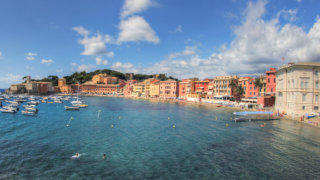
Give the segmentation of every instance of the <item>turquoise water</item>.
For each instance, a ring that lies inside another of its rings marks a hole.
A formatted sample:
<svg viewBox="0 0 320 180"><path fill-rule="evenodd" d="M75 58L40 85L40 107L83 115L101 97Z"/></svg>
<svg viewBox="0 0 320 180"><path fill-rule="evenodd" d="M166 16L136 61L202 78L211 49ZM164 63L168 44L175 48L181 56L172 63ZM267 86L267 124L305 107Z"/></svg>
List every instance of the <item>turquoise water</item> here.
<svg viewBox="0 0 320 180"><path fill-rule="evenodd" d="M260 127L261 122L251 122L237 123L229 122L233 112L221 108L215 109L202 106L156 103L116 98L104 98L89 97L83 98L89 107L75 112L63 110L63 104L39 104L40 111L36 117L27 117L20 114L0 114L0 179L13 179L46 178L61 179L71 178L78 179L86 178L99 179L291 179L320 179L320 129L290 121L277 121L267 122L265 127ZM77 152L81 154L80 159L70 159ZM75 118L67 128L66 125L71 117ZM105 152L107 159L101 158Z"/></svg>

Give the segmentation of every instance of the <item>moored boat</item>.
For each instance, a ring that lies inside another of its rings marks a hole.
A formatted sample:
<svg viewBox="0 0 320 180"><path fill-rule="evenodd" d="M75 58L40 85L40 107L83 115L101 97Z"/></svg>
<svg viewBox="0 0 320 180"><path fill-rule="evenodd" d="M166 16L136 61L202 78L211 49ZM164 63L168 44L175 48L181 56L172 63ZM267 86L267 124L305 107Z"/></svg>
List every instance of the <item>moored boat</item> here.
<svg viewBox="0 0 320 180"><path fill-rule="evenodd" d="M23 116L24 115L27 115L32 116L36 114L36 112L32 111L24 110L26 111L22 111Z"/></svg>
<svg viewBox="0 0 320 180"><path fill-rule="evenodd" d="M80 110L80 107L76 106L65 106L65 110Z"/></svg>

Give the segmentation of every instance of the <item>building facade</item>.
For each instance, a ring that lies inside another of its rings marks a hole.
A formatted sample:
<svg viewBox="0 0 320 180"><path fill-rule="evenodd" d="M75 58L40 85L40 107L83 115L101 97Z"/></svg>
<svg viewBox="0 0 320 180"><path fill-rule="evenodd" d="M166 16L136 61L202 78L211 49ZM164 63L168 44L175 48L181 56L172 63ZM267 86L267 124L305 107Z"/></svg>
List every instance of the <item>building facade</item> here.
<svg viewBox="0 0 320 180"><path fill-rule="evenodd" d="M194 79L184 79L180 82L179 83L179 98L182 99L187 99L187 95L189 94L193 94L194 92L194 88L195 90L194 86L195 82Z"/></svg>
<svg viewBox="0 0 320 180"><path fill-rule="evenodd" d="M233 90L231 84L231 82L233 82L237 84L238 78L237 76L218 76L213 79L214 86L213 90L214 98L217 99L227 99L232 97L233 95Z"/></svg>
<svg viewBox="0 0 320 180"><path fill-rule="evenodd" d="M177 81L173 80L169 80L165 81L160 81L160 97L163 98L176 98L178 97L179 87L179 83Z"/></svg>
<svg viewBox="0 0 320 180"><path fill-rule="evenodd" d="M285 113L291 116L301 116L310 113L319 112L320 100L320 63L288 63L290 64L280 67L276 73L276 96L275 109L280 113Z"/></svg>
<svg viewBox="0 0 320 180"><path fill-rule="evenodd" d="M270 68L270 70L266 72L266 94L274 96L276 91L276 69L274 68Z"/></svg>
<svg viewBox="0 0 320 180"><path fill-rule="evenodd" d="M159 80L155 80L151 82L150 87L150 97L155 98L159 97L160 95L160 82Z"/></svg>

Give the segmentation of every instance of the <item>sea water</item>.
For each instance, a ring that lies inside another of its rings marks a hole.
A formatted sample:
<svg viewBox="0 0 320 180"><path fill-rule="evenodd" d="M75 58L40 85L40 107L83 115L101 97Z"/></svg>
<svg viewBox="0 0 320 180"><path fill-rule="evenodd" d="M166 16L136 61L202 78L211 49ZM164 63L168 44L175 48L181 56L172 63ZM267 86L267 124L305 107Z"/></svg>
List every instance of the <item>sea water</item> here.
<svg viewBox="0 0 320 180"><path fill-rule="evenodd" d="M188 105L160 103L119 98L93 97L84 97L83 99L90 107L75 111L64 111L64 104L40 104L38 116L32 117L25 116L20 113L14 114L0 114L0 179L19 179L38 178L45 179L49 178L60 179L72 178L77 179L84 179L88 178L97 179L320 179L320 129L293 121L277 120L268 122L262 127L263 122L247 122L235 123L231 121L233 111L222 108L216 108L198 105ZM74 159L70 158L76 153L81 153L80 158ZM102 155L106 154L105 160Z"/></svg>

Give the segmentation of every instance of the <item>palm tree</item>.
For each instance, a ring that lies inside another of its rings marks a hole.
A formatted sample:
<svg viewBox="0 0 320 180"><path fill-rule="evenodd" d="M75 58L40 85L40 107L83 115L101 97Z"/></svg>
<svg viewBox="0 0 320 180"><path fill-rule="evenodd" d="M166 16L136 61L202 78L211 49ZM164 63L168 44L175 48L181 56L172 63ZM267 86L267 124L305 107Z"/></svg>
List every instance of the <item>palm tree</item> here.
<svg viewBox="0 0 320 180"><path fill-rule="evenodd" d="M260 97L260 91L263 86L262 79L263 78L259 77L255 79L254 83L255 85L258 89L258 94Z"/></svg>
<svg viewBox="0 0 320 180"><path fill-rule="evenodd" d="M235 81L236 80L232 80L230 84L229 85L234 93L233 92L234 97L237 102L240 102L245 92L242 86L237 84Z"/></svg>

